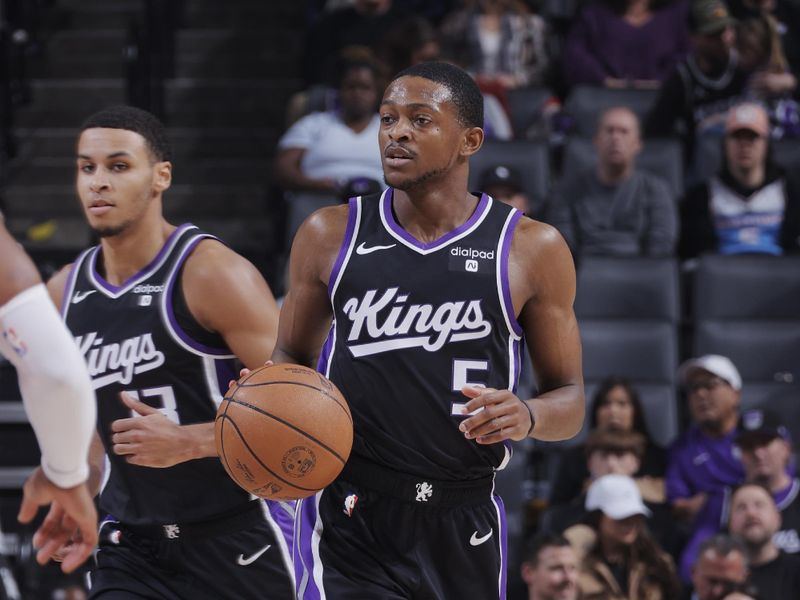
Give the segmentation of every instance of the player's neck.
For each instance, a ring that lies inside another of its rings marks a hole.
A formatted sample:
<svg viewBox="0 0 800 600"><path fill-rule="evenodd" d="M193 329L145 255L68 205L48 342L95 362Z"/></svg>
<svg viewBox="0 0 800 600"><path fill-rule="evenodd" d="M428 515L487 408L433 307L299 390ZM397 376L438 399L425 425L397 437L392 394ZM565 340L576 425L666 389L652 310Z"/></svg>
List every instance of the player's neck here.
<svg viewBox="0 0 800 600"><path fill-rule="evenodd" d="M160 215L158 222L154 224L148 219L143 219L132 224L118 235L102 238L101 242L102 250L102 270L104 278L112 285L120 285L146 267L158 254L165 242L176 227L166 222Z"/></svg>
<svg viewBox="0 0 800 600"><path fill-rule="evenodd" d="M444 188L404 191L395 189L393 196L393 209L398 223L410 234L422 243L428 243L436 240L465 223L475 211L479 198L469 193L463 186L460 191Z"/></svg>

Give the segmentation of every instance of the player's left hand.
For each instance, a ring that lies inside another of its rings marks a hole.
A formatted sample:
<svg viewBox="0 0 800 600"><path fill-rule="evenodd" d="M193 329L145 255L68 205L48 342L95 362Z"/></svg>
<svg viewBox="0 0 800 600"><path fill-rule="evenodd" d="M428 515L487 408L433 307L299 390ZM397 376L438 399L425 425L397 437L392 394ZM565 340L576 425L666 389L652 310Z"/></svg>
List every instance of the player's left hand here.
<svg viewBox="0 0 800 600"><path fill-rule="evenodd" d="M172 421L157 409L135 399L124 391L120 395L124 404L139 416L117 420L111 423L113 449L113 453L125 457L128 463L140 466L159 468L170 467L193 458L188 453L190 446L180 425Z"/></svg>
<svg viewBox="0 0 800 600"><path fill-rule="evenodd" d="M50 482L39 466L26 481L23 487L23 499L17 519L23 523L30 523L36 515L40 506L50 504L50 510L42 523L34 535L33 543L37 551L36 559L39 564L44 564L51 559L62 562L62 570L66 573L72 572L87 559L97 545L97 511L85 483L68 489L61 488Z"/></svg>
<svg viewBox="0 0 800 600"><path fill-rule="evenodd" d="M463 394L471 399L465 406L463 413L467 414L480 409L477 413L463 420L459 427L467 439L474 439L477 443L486 445L500 442L508 439L519 441L527 437L532 424L531 415L527 406L522 400L510 391L470 386L465 386L462 390Z"/></svg>

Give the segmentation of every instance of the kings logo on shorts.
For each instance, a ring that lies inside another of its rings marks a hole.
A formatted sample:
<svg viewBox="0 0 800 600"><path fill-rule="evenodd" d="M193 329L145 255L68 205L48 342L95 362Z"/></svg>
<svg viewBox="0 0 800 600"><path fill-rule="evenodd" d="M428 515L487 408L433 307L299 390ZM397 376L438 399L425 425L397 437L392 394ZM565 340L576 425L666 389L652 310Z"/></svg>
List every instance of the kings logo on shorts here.
<svg viewBox="0 0 800 600"><path fill-rule="evenodd" d="M493 325L483 316L481 299L446 302L438 305L408 303L410 294L400 293L399 287L392 287L381 293L372 289L359 298L350 298L344 303L343 312L352 321L347 339L349 351L356 357L367 356L400 349L420 347L430 352L438 351L447 343L479 339L489 336Z"/></svg>

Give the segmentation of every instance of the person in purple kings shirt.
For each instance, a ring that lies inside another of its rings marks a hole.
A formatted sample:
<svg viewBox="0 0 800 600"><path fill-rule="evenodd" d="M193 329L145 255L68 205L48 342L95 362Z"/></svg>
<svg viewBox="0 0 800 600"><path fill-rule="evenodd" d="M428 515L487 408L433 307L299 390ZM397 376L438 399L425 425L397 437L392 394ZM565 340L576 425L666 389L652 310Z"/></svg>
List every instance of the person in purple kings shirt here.
<svg viewBox="0 0 800 600"><path fill-rule="evenodd" d="M686 390L692 426L674 442L669 452L666 482L667 501L671 504L676 517L690 526L690 536L680 560L679 572L683 582L689 582L698 548L702 541L717 532L722 514L726 487L735 485L744 481L744 470L734 446L742 381L739 372L727 356L707 355L687 361L679 368L678 375Z"/></svg>

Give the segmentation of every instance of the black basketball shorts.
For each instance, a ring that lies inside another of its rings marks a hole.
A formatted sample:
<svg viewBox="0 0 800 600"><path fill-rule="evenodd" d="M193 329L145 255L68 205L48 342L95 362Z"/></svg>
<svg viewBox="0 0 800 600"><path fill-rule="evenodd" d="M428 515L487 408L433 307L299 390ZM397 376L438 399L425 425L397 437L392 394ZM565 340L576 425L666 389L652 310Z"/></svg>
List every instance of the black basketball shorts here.
<svg viewBox="0 0 800 600"><path fill-rule="evenodd" d="M291 568L291 524L293 504L252 501L246 511L234 517L193 524L168 524L144 528L127 526L112 520L103 521L100 528L100 543L90 575L90 599L107 600L151 599L156 600L294 600L294 585Z"/></svg>

